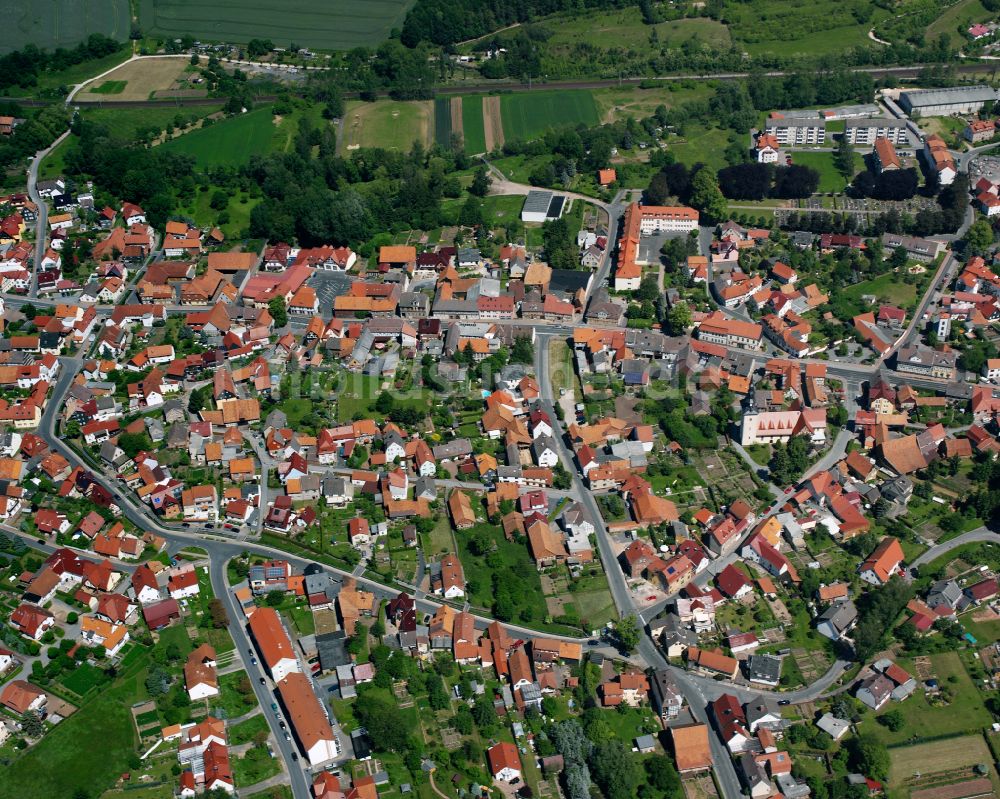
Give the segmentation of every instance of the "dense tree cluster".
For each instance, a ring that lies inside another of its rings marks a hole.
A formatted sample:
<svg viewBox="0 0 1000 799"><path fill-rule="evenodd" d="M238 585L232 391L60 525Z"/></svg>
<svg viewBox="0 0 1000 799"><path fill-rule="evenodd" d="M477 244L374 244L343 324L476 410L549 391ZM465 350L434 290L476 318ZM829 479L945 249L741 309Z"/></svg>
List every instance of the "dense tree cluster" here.
<svg viewBox="0 0 1000 799"><path fill-rule="evenodd" d="M545 259L552 268L572 270L581 268L578 251L568 220L564 216L557 219L543 223L542 236Z"/></svg>
<svg viewBox="0 0 1000 799"><path fill-rule="evenodd" d="M86 61L105 57L123 49L123 43L97 33L90 35L85 41L70 49L60 48L50 52L38 48L30 44L21 49L0 56L0 89L8 89L14 87L26 88L36 85L38 77L42 72L57 72Z"/></svg>
<svg viewBox="0 0 1000 799"><path fill-rule="evenodd" d="M65 161L67 173L71 175L92 177L101 189L118 198L126 198L142 206L150 222L161 228L177 204L177 197L195 192L193 157L180 154L129 146L113 135L107 127L77 117L72 128L77 137L75 145L68 150Z"/></svg>
<svg viewBox="0 0 1000 799"><path fill-rule="evenodd" d="M455 221L442 211L441 201L444 197L458 197L462 189L452 173L467 166L468 162L462 151L437 148L427 152L417 143L409 154L378 150L357 150L347 158L336 156L336 138L333 129L319 131L304 123L297 134L294 152L253 159L240 173L261 187L265 199L251 212L250 234L275 240L297 239L305 245L326 243L360 245L378 232L406 228L429 229ZM318 146L318 157L312 155L312 146Z"/></svg>
<svg viewBox="0 0 1000 799"><path fill-rule="evenodd" d="M440 45L449 46L461 41L479 37L517 22L525 22L535 17L571 9L595 9L629 5L621 0L587 0L581 3L572 3L567 0L481 0L419 0L407 14L401 34L401 42L411 47L425 41Z"/></svg>
<svg viewBox="0 0 1000 799"><path fill-rule="evenodd" d="M772 446L772 456L769 463L769 468L772 479L778 485L788 484L794 481L805 471L809 464L809 455L810 445L808 439L803 436L794 436L785 444L777 443Z"/></svg>
<svg viewBox="0 0 1000 799"><path fill-rule="evenodd" d="M420 46L412 49L404 46L396 39L389 39L373 50L365 47L356 47L342 55L338 68L327 71L316 71L309 76L307 89L317 100L328 101L346 91L358 92L362 100L374 100L380 90L385 90L395 99L428 99L433 96L435 81L446 76L449 62L432 47Z"/></svg>
<svg viewBox="0 0 1000 799"><path fill-rule="evenodd" d="M727 206L716 175L710 168L703 164L696 164L690 169L683 164L672 162L664 165L658 173L654 175L643 196L644 204L664 205L675 196L680 203L692 206L702 212L703 221L720 221L728 214Z"/></svg>
<svg viewBox="0 0 1000 799"><path fill-rule="evenodd" d="M631 118L617 123L588 128L582 124L575 128L548 132L538 139L530 142L512 140L504 143L503 155L551 156L551 160L529 176L529 182L538 185L548 185L560 180L570 178L578 172L592 172L607 166L614 148L628 150L634 148L636 139L649 132L643 129L643 124Z"/></svg>
<svg viewBox="0 0 1000 799"><path fill-rule="evenodd" d="M860 195L881 200L904 200L912 198L917 192L919 181L919 177L916 169L911 167L906 169L889 170L876 175L867 170L860 172L855 178L852 185L853 191Z"/></svg>
<svg viewBox="0 0 1000 799"><path fill-rule="evenodd" d="M854 641L855 659L863 662L882 649L889 636L898 616L912 597L914 592L912 586L901 579L895 577L880 589L864 593L856 603L860 619L853 633Z"/></svg>
<svg viewBox="0 0 1000 799"><path fill-rule="evenodd" d="M767 198L778 198L789 199L810 197L818 188L820 176L816 170L802 165L791 165L787 166L752 162L725 167L718 172L719 184L723 194L729 199L760 200Z"/></svg>
<svg viewBox="0 0 1000 799"><path fill-rule="evenodd" d="M60 135L65 131L69 124L69 118L63 104L54 104L27 116L25 121L15 127L12 135L5 137L0 142L0 168L7 168L47 147ZM25 116L24 110L14 104L4 103L0 109L0 113L17 117Z"/></svg>

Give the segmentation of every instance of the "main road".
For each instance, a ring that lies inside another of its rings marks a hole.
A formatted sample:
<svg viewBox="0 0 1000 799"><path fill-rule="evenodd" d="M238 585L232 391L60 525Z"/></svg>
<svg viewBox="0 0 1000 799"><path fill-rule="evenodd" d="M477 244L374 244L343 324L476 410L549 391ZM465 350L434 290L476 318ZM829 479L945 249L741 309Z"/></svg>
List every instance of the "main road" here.
<svg viewBox="0 0 1000 799"><path fill-rule="evenodd" d="M549 346L554 339L553 332L546 331L536 334L535 365L542 407L549 415L553 429L553 438L557 443L560 460L573 476L573 493L586 509L594 525L601 559L615 605L620 617L636 614L630 590L611 544L610 536L593 494L586 486L574 462L574 455L567 445L564 427L555 412L553 400L554 394L550 377ZM741 793L740 784L730 754L716 734L710 732L709 737L712 753L713 765L724 799L736 799ZM707 703L699 684L685 671L674 669L674 676L695 720L708 725ZM637 654L653 669L667 668L669 664L643 626ZM636 617L642 626L641 615Z"/></svg>
<svg viewBox="0 0 1000 799"><path fill-rule="evenodd" d="M27 187L29 198L37 205L35 250L29 294L32 298L37 297L38 287L37 274L45 254L48 229L47 205L37 189L38 174L41 163L51 152L63 142L71 132L67 129L46 148L36 153L29 166L27 180Z"/></svg>
<svg viewBox="0 0 1000 799"><path fill-rule="evenodd" d="M922 566L955 549L964 545L974 543L989 543L1000 544L1000 534L985 527L980 527L962 534L941 544L935 545L924 552L909 564L911 568Z"/></svg>

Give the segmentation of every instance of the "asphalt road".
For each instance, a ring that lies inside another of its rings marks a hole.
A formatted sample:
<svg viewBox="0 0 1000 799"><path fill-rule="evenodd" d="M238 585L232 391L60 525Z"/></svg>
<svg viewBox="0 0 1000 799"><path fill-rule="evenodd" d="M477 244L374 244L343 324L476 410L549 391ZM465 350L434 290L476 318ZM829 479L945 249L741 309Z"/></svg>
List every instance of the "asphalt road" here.
<svg viewBox="0 0 1000 799"><path fill-rule="evenodd" d="M931 562L937 558L959 547L969 543L986 542L1000 544L1000 534L985 527L981 527L962 534L948 541L928 549L908 565L912 568L920 566Z"/></svg>
<svg viewBox="0 0 1000 799"><path fill-rule="evenodd" d="M553 438L558 442L560 459L573 476L574 490L594 523L599 551L614 602L620 617L635 613L635 609L625 576L618 563L611 545L610 538L594 496L584 484L578 470L574 466L574 457L566 444L564 428L556 415L551 399L554 395L549 374L549 358L548 349L552 336L546 333L536 335L535 365L542 406L549 414L553 427ZM710 732L709 736L715 772L719 781L724 799L734 799L741 794L740 784L730 754L716 734ZM687 672L675 670L678 687L684 696L695 719L702 723L708 723L706 701L697 684L691 680ZM649 667L656 669L667 667L667 662L644 628L637 651ZM639 615L640 624L645 624Z"/></svg>
<svg viewBox="0 0 1000 799"><path fill-rule="evenodd" d="M616 608L621 616L632 614L635 610L624 574L618 566L609 538L609 534L593 494L589 491L575 466L575 456L566 443L566 434L562 423L557 416L553 402L554 392L551 384L549 368L549 344L554 337L547 332L537 332L535 344L535 369L539 387L540 403L549 416L553 427L553 438L557 443L560 460L573 477L573 495L586 509L595 527L598 546Z"/></svg>
<svg viewBox="0 0 1000 799"><path fill-rule="evenodd" d="M285 717L275 695L273 685L262 664L256 657L251 639L244 623L244 615L227 584L226 575L226 565L228 557L213 557L210 551L209 570L213 593L222 600L229 618L228 631L236 644L237 652L252 683L257 700L268 723L275 743L275 747L281 758L295 799L310 797L311 780L307 780L308 762L303 756L294 761L293 752L298 756L298 749L294 741L285 740L285 730L281 729L280 722L284 721L289 731L292 727ZM278 705L278 710L272 709L272 704Z"/></svg>
<svg viewBox="0 0 1000 799"><path fill-rule="evenodd" d="M27 180L27 188L30 199L37 205L35 250L29 296L36 297L38 288L37 274L45 254L48 235L47 205L37 190L38 172L40 165L46 156L61 143L69 135L70 131L66 130L46 148L37 152L29 166Z"/></svg>

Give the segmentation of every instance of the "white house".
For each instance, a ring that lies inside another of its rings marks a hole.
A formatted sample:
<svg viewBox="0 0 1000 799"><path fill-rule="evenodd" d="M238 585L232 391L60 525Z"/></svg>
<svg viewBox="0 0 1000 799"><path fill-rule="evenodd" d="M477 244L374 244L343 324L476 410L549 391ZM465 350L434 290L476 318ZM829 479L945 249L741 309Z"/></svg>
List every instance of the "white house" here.
<svg viewBox="0 0 1000 799"><path fill-rule="evenodd" d="M517 748L514 744L507 742L500 742L487 750L487 757L493 777L496 781L510 782L521 777L521 765Z"/></svg>
<svg viewBox="0 0 1000 799"><path fill-rule="evenodd" d="M536 438L532 444L532 451L537 465L544 468L553 468L559 461L559 457L556 449L556 445L551 436L541 436Z"/></svg>
<svg viewBox="0 0 1000 799"><path fill-rule="evenodd" d="M185 685L191 700L195 701L219 695L218 679L216 671L216 653L213 647L207 644L203 644L191 652L184 667Z"/></svg>
<svg viewBox="0 0 1000 799"><path fill-rule="evenodd" d="M189 564L169 570L168 576L168 590L171 597L177 600L185 599L197 595L200 590L197 573L194 567Z"/></svg>

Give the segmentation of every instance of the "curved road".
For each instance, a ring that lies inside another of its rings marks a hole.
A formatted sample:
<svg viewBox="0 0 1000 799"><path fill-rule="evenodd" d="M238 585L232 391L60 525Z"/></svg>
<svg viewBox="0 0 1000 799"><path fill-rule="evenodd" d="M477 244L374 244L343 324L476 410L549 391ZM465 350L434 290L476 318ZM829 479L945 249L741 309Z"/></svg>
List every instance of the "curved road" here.
<svg viewBox="0 0 1000 799"><path fill-rule="evenodd" d="M37 152L32 160L28 170L27 188L29 196L37 207L35 250L29 294L31 298L37 297L38 285L37 274L46 250L46 244L48 237L47 205L37 190L38 172L42 161L57 147L61 144L71 132L67 129L46 148Z"/></svg>
<svg viewBox="0 0 1000 799"><path fill-rule="evenodd" d="M985 527L981 527L960 535L948 541L930 548L908 565L912 568L920 566L930 562L943 555L966 544L972 543L985 542L1000 544L1000 534Z"/></svg>

